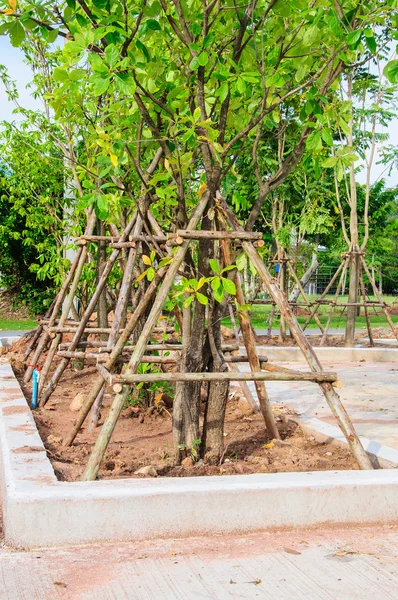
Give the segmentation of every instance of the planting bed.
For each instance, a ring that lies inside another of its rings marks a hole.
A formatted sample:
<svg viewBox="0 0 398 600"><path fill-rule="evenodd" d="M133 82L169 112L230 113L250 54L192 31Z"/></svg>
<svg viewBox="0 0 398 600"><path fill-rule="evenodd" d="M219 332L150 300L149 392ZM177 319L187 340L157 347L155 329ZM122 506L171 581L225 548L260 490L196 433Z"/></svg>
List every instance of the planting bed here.
<svg viewBox="0 0 398 600"><path fill-rule="evenodd" d="M125 407L119 420L99 473L99 478L104 479L119 477L142 477L133 473L144 466L152 465L159 476L193 476L256 473L271 473L291 471L310 471L340 469L356 469L356 465L348 450L326 443L320 444L311 436L305 436L296 422L288 420L288 410L278 406L276 410L286 422L278 423L283 442L271 442L266 435L263 418L259 414L254 415L244 399L237 394L228 402L225 426L225 452L222 465L204 465L202 460L194 465L189 457L178 467L173 466L173 448L170 413L163 409L144 409L136 407ZM34 412L35 420L58 479L72 481L80 478L100 428L89 434L85 427L71 448L62 447L62 440L69 433L76 415L68 409L77 390L88 390L90 384L89 377L78 379L71 369L46 407ZM112 395L106 398L103 414L107 412Z"/></svg>
<svg viewBox="0 0 398 600"><path fill-rule="evenodd" d="M273 442L267 437L262 416L254 413L242 395L238 384L233 382L227 408L225 426L225 453L219 465L207 465L187 457L181 466L174 466L172 433L171 402L147 409L137 406L125 406L119 419L98 475L98 479L107 479L146 476L135 472L143 467L153 466L152 476L183 477L190 476L221 475L356 469L356 463L347 448L334 446L329 442L318 443L312 435L305 435L295 421L289 420L289 409L283 405L274 406L275 413L279 414L278 425L282 440ZM57 478L62 481L76 481L80 479L113 397L111 386L107 388L100 421L96 429L89 433L85 424L72 446L65 448L63 442L70 432L78 413L71 409L75 396L87 394L97 374L95 368L86 368L82 371L74 371L71 364L45 407L32 412ZM23 372L21 358L26 343L22 339L13 348L13 368L27 399L31 397L31 386L23 386L22 378Z"/></svg>

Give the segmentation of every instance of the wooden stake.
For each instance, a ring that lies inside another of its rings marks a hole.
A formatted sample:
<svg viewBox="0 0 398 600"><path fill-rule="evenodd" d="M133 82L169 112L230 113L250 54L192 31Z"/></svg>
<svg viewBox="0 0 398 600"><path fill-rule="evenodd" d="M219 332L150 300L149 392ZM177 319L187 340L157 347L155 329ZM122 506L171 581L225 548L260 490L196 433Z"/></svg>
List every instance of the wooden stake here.
<svg viewBox="0 0 398 600"><path fill-rule="evenodd" d="M304 331L313 318L315 313L317 312L322 301L332 286L346 262L347 261L343 261L339 266L329 283L320 297L316 302L314 307L311 313L305 322L302 328Z"/></svg>
<svg viewBox="0 0 398 600"><path fill-rule="evenodd" d="M360 269L359 278L361 295L363 300L364 311L366 322L369 339L370 346L374 347L374 340L370 322L367 303L366 298L366 293L363 278L363 266L364 265L360 264Z"/></svg>
<svg viewBox="0 0 398 600"><path fill-rule="evenodd" d="M343 282L347 271L348 265L348 261L346 260L338 283L334 297L334 300L330 307L327 321L325 329L321 339L320 345L321 347L326 339L327 335L334 312L337 303L341 288Z"/></svg>
<svg viewBox="0 0 398 600"><path fill-rule="evenodd" d="M96 288L77 328L69 347L69 351L74 351L84 332L90 317L96 307L99 298L105 286L109 275L119 255L120 250L114 250L108 259L102 274L99 280ZM39 401L39 406L43 407L53 392L62 375L69 363L69 359L64 358L59 364L54 373L51 380L44 391L41 395ZM135 222L137 213L136 212L122 234L122 239L126 238L129 234ZM87 247L83 248L82 256L87 254Z"/></svg>
<svg viewBox="0 0 398 600"><path fill-rule="evenodd" d="M150 313L137 342L135 350L132 354L128 368L128 373L134 373L137 369L141 359L144 354L145 348L176 276L179 269L183 261L189 245L189 241L185 240L182 245L178 248L164 278L163 282L158 291ZM124 386L122 392L116 395L114 399L110 410L90 457L82 479L86 481L95 479L97 473L120 413L129 393L129 386ZM199 201L189 222L188 229L196 229L199 222L208 203L209 195L206 191Z"/></svg>
<svg viewBox="0 0 398 600"><path fill-rule="evenodd" d="M78 287L83 269L86 262L88 252L87 248L83 248L79 256L73 276L72 282L70 286L69 292L62 307L62 313L59 321L59 325L61 328L69 315L71 307L75 299L76 292ZM50 370L58 345L61 340L61 335L58 333L52 340L51 345L47 353L46 359L42 368L41 372L39 388L39 397L44 386ZM94 211L89 218L86 229L87 233L91 233L94 229L96 221L96 217Z"/></svg>
<svg viewBox="0 0 398 600"><path fill-rule="evenodd" d="M240 310L237 313L243 340L249 360L250 367L253 372L260 372L260 363L257 353L255 335L250 319L248 311ZM270 404L268 395L262 379L256 379L255 385L260 407L268 433L272 438L281 439L277 428L276 423ZM245 305L245 300L240 279L239 273L236 269L235 277L236 295L236 299L239 305ZM222 248L225 266L230 266L232 263L230 244L224 241Z"/></svg>
<svg viewBox="0 0 398 600"><path fill-rule="evenodd" d="M200 230L195 231L181 230L177 230L177 232L168 234L167 238L172 239L179 237L186 239L197 240L202 239L235 240L233 239L244 240L262 240L262 232L230 231Z"/></svg>
<svg viewBox="0 0 398 600"><path fill-rule="evenodd" d="M293 267L289 261L287 264L290 271L293 277L300 292L304 299L307 306L310 307L311 303L308 298L302 286L301 282L296 273ZM314 319L320 330L323 334L325 333L324 329L317 315L318 314L314 314ZM291 304L290 301L289 304Z"/></svg>
<svg viewBox="0 0 398 600"><path fill-rule="evenodd" d="M321 383L325 382L332 383L338 380L337 374L332 372L303 372L284 369L285 370L272 370L265 372L208 372L198 373L188 372L148 373L142 374L132 373L128 373L120 375L113 375L106 370L100 363L95 366L105 381L111 385L115 383L128 384L163 382L175 382L182 381L184 382L229 381L308 381Z"/></svg>

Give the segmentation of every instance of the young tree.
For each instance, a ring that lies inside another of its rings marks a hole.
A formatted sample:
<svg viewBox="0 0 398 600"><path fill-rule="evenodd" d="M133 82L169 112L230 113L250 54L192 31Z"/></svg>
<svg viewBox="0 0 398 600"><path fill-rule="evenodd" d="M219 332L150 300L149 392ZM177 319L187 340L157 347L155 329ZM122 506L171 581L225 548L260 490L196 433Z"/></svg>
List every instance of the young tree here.
<svg viewBox="0 0 398 600"><path fill-rule="evenodd" d="M366 28L384 26L394 5L393 0L363 4L354 1L311 3L304 0L252 0L243 6L227 0L159 0L145 1L71 0L38 4L3 0L4 23L1 27L15 45L23 42L37 58L46 87L46 97L58 122L70 132L69 159L81 186L81 202L94 207L100 219L114 218L117 222L123 206L135 204L144 218L150 205L164 230L185 227L189 210L197 203L198 193L206 189L211 202L201 225L205 231L218 226L215 205L216 191L224 188L239 156L256 150L256 142L266 128L277 137L281 111L292 101L300 111L299 134L294 145L284 149L275 169L258 177L259 192L245 226L252 229L268 194L277 188L293 170L307 148L319 150L330 142L325 112L337 120L330 90L345 70L350 70L360 51L351 48L364 37ZM222 293L205 285L185 303L192 311L190 337L180 370L195 371L220 368L220 322ZM179 384L174 405L174 428L177 456L181 446L192 448L198 439L200 398L198 384ZM212 433L206 423L205 459L218 462L223 452L223 424L228 388L221 382L210 383L206 413L212 417ZM215 243L208 239L199 241L197 253L187 258L185 268L197 282L214 274L217 257ZM48 70L46 56L57 35L65 40L56 68ZM81 155L75 150L81 144Z"/></svg>

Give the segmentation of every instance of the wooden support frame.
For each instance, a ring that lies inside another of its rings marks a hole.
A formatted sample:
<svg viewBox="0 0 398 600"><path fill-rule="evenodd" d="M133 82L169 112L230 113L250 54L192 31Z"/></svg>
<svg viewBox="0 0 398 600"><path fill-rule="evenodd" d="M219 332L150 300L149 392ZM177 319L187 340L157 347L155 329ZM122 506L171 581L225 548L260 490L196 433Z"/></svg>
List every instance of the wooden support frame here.
<svg viewBox="0 0 398 600"><path fill-rule="evenodd" d="M306 360L312 371L319 373L323 371L322 367L315 352L305 336L301 328L288 303L287 299L281 291L275 280L269 272L257 251L250 242L242 242L243 248L268 290L272 298L283 313L290 330L295 340L299 346ZM340 399L330 383L320 383L321 389L342 431L346 438L350 448L361 469L373 469L372 464L360 441L358 436L346 411L342 404ZM236 229L240 228L239 222L226 203L219 194L220 206L227 216L230 225Z"/></svg>

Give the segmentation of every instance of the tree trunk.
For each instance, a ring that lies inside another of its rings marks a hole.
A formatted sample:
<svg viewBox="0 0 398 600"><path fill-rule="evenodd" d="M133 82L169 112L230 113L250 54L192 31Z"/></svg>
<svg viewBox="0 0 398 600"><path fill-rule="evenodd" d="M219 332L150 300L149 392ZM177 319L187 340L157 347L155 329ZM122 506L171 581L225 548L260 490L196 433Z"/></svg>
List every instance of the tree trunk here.
<svg viewBox="0 0 398 600"><path fill-rule="evenodd" d="M204 418L202 440L202 452L205 462L209 464L219 464L222 459L224 451L224 426L226 407L229 389L229 381L212 381L209 385L209 389ZM209 319L209 340L212 356L209 370L216 372L221 372L227 370L227 366L223 359L221 351L221 333L220 322L222 314L222 309L221 304L215 303L214 311L212 309Z"/></svg>
<svg viewBox="0 0 398 600"><path fill-rule="evenodd" d="M190 449L195 448L194 442L199 439L199 421L201 397L201 382L192 382L186 383L180 382L176 384L173 406L173 441L176 464L180 464L182 459ZM203 371L208 361L208 344L206 344L207 333L206 328L206 307L195 300L193 304L193 315L191 331L188 343L184 340L184 351L180 365L181 372L199 372ZM206 277L210 274L209 259L213 257L214 251L214 241L202 238L199 242L198 255L198 274ZM211 222L206 215L202 220L202 230L211 230Z"/></svg>
<svg viewBox="0 0 398 600"><path fill-rule="evenodd" d="M300 281L302 288L306 288L305 287L318 267L319 266L317 254L315 251L312 255L311 263L309 267L302 277ZM296 302L300 295L300 287L296 284L293 289L289 296L289 302Z"/></svg>
<svg viewBox="0 0 398 600"><path fill-rule="evenodd" d="M349 291L348 289L348 303L358 303L359 271L359 254L355 253L351 255L350 262ZM345 347L351 347L354 345L355 333L355 327L358 308L356 305L349 305L347 308L347 314L345 338Z"/></svg>

